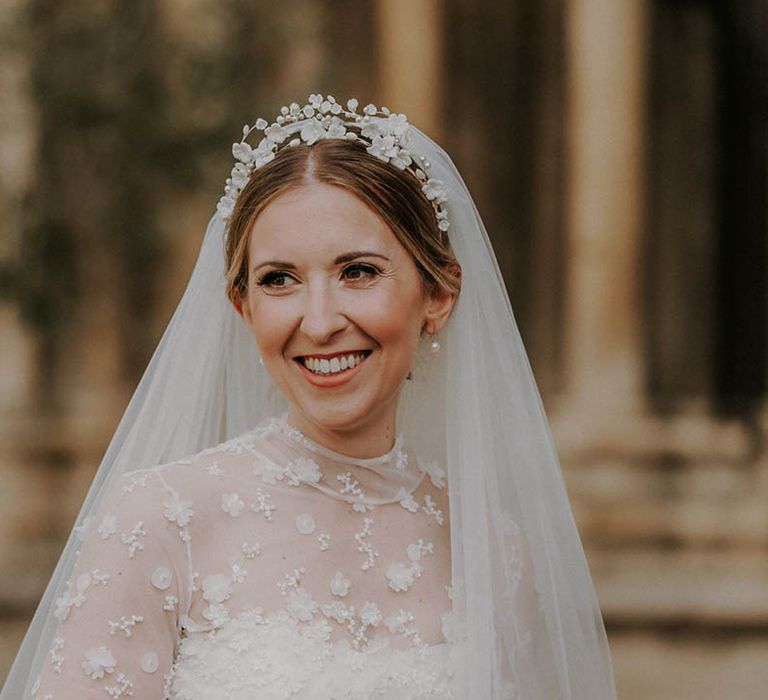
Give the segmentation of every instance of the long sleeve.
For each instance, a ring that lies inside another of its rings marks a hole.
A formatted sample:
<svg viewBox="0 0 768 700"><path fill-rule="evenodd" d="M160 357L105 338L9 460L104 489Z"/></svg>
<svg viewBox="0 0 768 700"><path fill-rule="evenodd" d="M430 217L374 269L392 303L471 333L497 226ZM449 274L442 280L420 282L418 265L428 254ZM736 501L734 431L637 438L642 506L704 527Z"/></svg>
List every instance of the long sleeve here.
<svg viewBox="0 0 768 700"><path fill-rule="evenodd" d="M168 494L158 473L148 471L133 473L120 482L97 516L87 518L80 530L83 542L77 565L66 589L56 602L58 627L43 670L35 697L41 700L85 700L107 698L135 697L151 700L164 698L164 677L172 665L178 638L179 602L184 600L188 569L183 529L179 522L178 500Z"/></svg>

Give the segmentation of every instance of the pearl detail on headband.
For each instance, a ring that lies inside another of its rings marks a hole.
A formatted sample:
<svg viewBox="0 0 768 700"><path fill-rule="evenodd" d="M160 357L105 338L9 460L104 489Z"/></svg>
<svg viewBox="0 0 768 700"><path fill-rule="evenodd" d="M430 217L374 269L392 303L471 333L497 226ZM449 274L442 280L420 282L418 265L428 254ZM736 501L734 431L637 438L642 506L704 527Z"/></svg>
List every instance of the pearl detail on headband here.
<svg viewBox="0 0 768 700"><path fill-rule="evenodd" d="M357 113L358 101L354 98L347 101L345 110L332 96L309 95L307 104L302 107L295 103L281 107L280 114L271 125L261 117L251 126L245 124L241 141L232 145L232 152L236 161L217 206L217 211L226 224L230 219L238 196L254 171L273 160L286 141L288 147L302 144L311 145L322 139L342 139L358 141L364 144L368 153L416 177L425 196L433 207L439 230L446 233L450 226L445 203L449 200L443 181L427 176L432 164L425 157L416 155L408 148L410 137L410 126L405 115L392 113L388 108L367 104L361 113ZM246 141L254 131L262 132L263 136L255 148Z"/></svg>

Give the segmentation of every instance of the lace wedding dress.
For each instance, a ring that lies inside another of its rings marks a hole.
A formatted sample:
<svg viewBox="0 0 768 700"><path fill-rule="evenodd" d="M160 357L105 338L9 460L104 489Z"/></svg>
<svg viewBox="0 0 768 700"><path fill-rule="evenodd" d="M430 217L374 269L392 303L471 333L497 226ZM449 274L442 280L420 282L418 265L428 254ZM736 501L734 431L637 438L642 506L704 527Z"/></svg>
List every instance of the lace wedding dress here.
<svg viewBox="0 0 768 700"><path fill-rule="evenodd" d="M450 223L450 242L462 269L461 293L434 354L421 344L398 404L398 420L409 430L408 441L377 460L352 460L313 445L279 419L260 422L286 405L259 359L258 345L227 299L225 262L226 220L218 209L211 217L191 280L110 442L83 507L84 520L69 540L1 692L2 700L123 698L236 699L450 698L456 700L616 700L610 654L588 566L569 504L549 426L490 241L473 200L449 154L402 116L367 105L362 116L320 96L319 113L326 109L349 126L365 124L374 154L387 155L396 135L398 165L404 152L429 170L428 199L447 197L437 225ZM319 128L314 116L287 122L284 114L316 112L317 95L306 105L281 108L282 123L268 125L270 139L316 138ZM435 456L448 475L417 458ZM233 156L252 153L235 143Z"/></svg>
<svg viewBox="0 0 768 700"><path fill-rule="evenodd" d="M462 658L451 625L449 512L444 473L435 463L413 463L400 436L391 452L375 459L352 459L324 448L290 427L285 416L271 419L229 441L177 462L127 474L99 514L87 520L78 531L83 543L76 570L55 608L59 627L34 696L40 700L66 700L98 698L171 698L175 700L333 700L453 698L452 677Z"/></svg>

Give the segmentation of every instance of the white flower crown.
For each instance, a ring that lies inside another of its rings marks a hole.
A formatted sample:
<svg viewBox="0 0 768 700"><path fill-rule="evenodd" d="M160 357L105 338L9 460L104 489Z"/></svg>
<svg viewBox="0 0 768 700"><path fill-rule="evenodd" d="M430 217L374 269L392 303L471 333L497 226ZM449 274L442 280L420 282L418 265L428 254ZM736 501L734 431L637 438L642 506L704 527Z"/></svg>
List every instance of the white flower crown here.
<svg viewBox="0 0 768 700"><path fill-rule="evenodd" d="M431 165L424 156L416 156L418 163L414 163L414 156L406 147L410 139L410 125L405 114L393 114L385 107L378 108L372 104L365 106L362 114L357 113L358 100L348 99L345 110L332 96L309 95L307 104L301 108L296 102L282 108L274 123L269 124L262 118L257 119L253 126L244 125L242 141L233 144L232 151L236 161L217 207L218 213L225 222L229 222L237 198L254 171L274 159L279 148L291 134L284 125L303 121L304 123L287 145L312 144L321 139L342 139L359 141L365 145L368 153L413 175L420 181L422 190L434 208L438 228L446 233L450 226L446 209L447 195L443 182L427 175ZM263 138L254 149L246 140L254 130L263 132Z"/></svg>

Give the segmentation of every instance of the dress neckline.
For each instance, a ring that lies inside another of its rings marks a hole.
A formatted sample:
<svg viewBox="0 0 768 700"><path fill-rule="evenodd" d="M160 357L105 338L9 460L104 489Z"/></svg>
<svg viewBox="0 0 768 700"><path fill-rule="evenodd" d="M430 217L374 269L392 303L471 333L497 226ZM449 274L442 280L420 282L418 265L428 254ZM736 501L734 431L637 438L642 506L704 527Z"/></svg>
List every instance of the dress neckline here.
<svg viewBox="0 0 768 700"><path fill-rule="evenodd" d="M249 433L242 445L257 452L268 461L258 467L258 472L271 481L287 478L288 483L295 485L302 482L332 497L352 504L353 509L363 512L369 510L374 506L397 502L411 504L410 494L421 484L426 473L418 459L412 458L405 447L402 435L398 435L393 447L385 454L370 458L355 458L330 449L307 437L302 431L288 423L286 412L266 419Z"/></svg>
<svg viewBox="0 0 768 700"><path fill-rule="evenodd" d="M408 461L408 454L403 448L404 438L402 433L398 433L393 446L389 451L379 456L368 458L357 458L338 452L320 444L307 436L299 429L288 422L287 411L278 417L277 426L283 434L309 450L319 455L339 462L375 470L380 472L389 468L405 471Z"/></svg>

